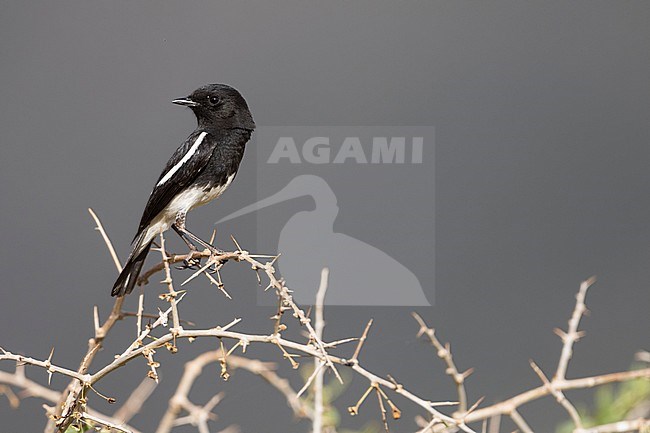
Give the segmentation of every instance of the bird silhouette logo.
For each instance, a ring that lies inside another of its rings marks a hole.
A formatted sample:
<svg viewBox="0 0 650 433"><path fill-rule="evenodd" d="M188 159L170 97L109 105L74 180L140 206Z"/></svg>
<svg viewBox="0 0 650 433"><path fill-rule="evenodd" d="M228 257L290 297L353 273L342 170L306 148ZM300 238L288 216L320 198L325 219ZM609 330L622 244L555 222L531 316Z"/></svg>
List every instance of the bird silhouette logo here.
<svg viewBox="0 0 650 433"><path fill-rule="evenodd" d="M278 241L278 251L281 255L278 261L278 268L290 287L295 289L294 298L302 304L313 304L323 266L330 269L327 301L328 305L387 306L431 306L416 275L400 262L382 250L349 235L334 232L334 223L338 215L337 197L328 183L321 177L314 175L299 175L290 180L286 186L274 194L245 207L221 219L217 224L254 212L261 212L265 208L299 197L309 196L314 200L315 208L309 211L300 211L291 216L281 230Z"/></svg>

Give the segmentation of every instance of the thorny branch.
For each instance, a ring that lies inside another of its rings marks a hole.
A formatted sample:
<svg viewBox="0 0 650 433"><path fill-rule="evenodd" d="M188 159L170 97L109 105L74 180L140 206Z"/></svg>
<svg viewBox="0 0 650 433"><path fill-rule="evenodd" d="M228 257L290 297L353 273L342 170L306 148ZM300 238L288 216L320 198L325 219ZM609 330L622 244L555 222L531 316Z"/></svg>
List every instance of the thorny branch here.
<svg viewBox="0 0 650 433"><path fill-rule="evenodd" d="M435 330L427 326L421 316L414 312L413 316L420 326L417 336L426 335L437 351L438 357L442 359L447 365L446 374L450 376L454 382L457 388L458 400L458 411L460 415L464 414L467 410L467 397L464 382L467 377L473 372L472 368L460 374L453 360L450 346L448 343L443 345L438 339L435 334Z"/></svg>
<svg viewBox="0 0 650 433"><path fill-rule="evenodd" d="M452 416L437 410L450 402L432 402L409 391L392 377L383 378L362 367L359 358L361 349L368 336L371 320L360 337L330 342L323 341L324 318L322 308L327 282L327 271L324 270L316 304L314 327L307 315L294 301L284 281L275 276L274 262L278 257L253 255L242 249L234 239L237 250L213 256L207 251L193 253L194 258L207 258L209 262L187 280L204 275L226 295L219 271L227 261L247 262L256 273L263 272L278 297L278 311L272 333L267 335L232 331L242 320L235 319L226 325L207 329L190 329L192 324L179 318L178 305L187 293L174 289L170 264L187 259L187 255L168 254L161 234L161 262L143 274L142 283L158 271L164 271L167 291L160 297L170 303L169 308L158 313L154 322L143 327L141 318L153 316L144 312L144 299L141 295L137 313L123 313L122 298L118 298L105 322L100 324L98 311L94 310L95 334L89 341L88 350L77 371L52 363L52 352L47 360L41 360L0 350L0 360L14 361L17 366L15 374L0 371L0 393L4 393L14 405L24 397L37 397L56 405L45 410L56 421L49 424L46 431L63 431L73 423L101 426L109 430L127 433L139 433L136 429L125 424L141 407L133 401L143 401L153 392L152 381L147 381L138 386L114 416L99 414L87 405L92 392L110 401L115 399L102 396L96 388L98 382L132 360L142 357L146 359L150 378L157 379L156 369L161 366L153 359L157 349L164 348L172 352L178 351L177 339L216 338L220 341L220 350L205 353L186 364L185 372L156 433L167 433L175 426L189 423L198 427L200 433L209 432L207 422L215 417L213 410L221 400L220 393L200 407L189 400L190 389L207 363L218 362L221 367L221 376L225 381L234 369L245 369L263 378L283 394L296 416L311 419L314 433L323 432L323 372L330 368L340 380L336 366L348 368L369 381L367 390L350 412L356 414L370 393L377 397L383 424L388 431L387 415L389 407L394 419L400 418L401 412L388 396L386 391L392 391L423 409L429 418L420 422L421 432L454 431L474 432L467 424L479 422L490 420L489 432L498 433L500 415L509 416L524 433L533 431L517 410L521 405L550 394L567 410L576 427L575 433L600 433L628 431L646 427L649 421L642 419L584 429L576 409L566 398L562 391L589 388L607 383L650 377L650 368L569 380L565 378L574 343L582 336L579 326L580 319L586 311L585 300L587 290L595 280L588 279L581 286L567 332L557 331L564 342L556 373L550 381L532 360L531 365L543 384L500 403L478 409L481 399L469 407L464 381L472 370L461 373L456 367L448 344L441 343L419 315L413 314L420 327L419 335L426 335L447 367L446 371L457 387L458 407ZM297 366L293 352L314 358L314 372L299 392L294 391L287 380L278 375L271 364L234 355L239 348L244 354L251 343L276 345L292 364ZM138 330L135 340L110 363L90 374L90 366L108 333L119 319L136 316ZM45 369L49 375L58 374L71 378L70 384L64 392L53 391L25 377L23 366L27 364ZM289 311L307 331L310 340L304 343L284 338L282 332L288 328L282 321L284 311ZM349 360L327 351L352 341L358 341L354 354ZM109 239L96 215L90 211L118 270L120 265ZM307 406L299 397L313 385L314 407ZM153 332L163 328L167 331L154 337ZM225 340L235 342L227 351ZM12 388L23 389L17 396ZM188 324L188 329L182 328L181 323ZM262 262L263 256L271 260Z"/></svg>
<svg viewBox="0 0 650 433"><path fill-rule="evenodd" d="M566 398L563 391L575 389L586 389L605 384L640 379L650 379L650 368L615 373L570 380L565 379L568 363L573 352L573 345L585 334L578 330L580 320L587 310L585 303L587 290L595 283L595 278L591 277L581 283L579 291L576 297L576 303L570 319L568 331L555 330L562 340L563 344L557 371L553 379L549 380L534 362L530 362L534 371L543 382L542 386L524 392L502 402L483 408L455 414L467 423L473 423L486 420L498 420L501 415L509 416L522 432L530 433L534 431L517 410L520 406L551 394L556 400L568 413L575 426L575 433L594 432L601 432L596 428L584 429L578 412L573 404ZM419 315L413 313L414 317L420 326L418 337L423 334L428 336L432 345L437 349L439 357L444 360L448 367L446 371L452 378L457 386L460 399L466 398L463 384L468 372L459 374L456 368L448 345L443 345L435 336L435 331L427 325ZM421 430L422 433L433 431L434 421ZM610 430L611 426L607 427L603 426L603 432L618 431L630 431L628 430ZM641 420L646 424L647 424L649 420Z"/></svg>
<svg viewBox="0 0 650 433"><path fill-rule="evenodd" d="M214 272L218 272L225 262L232 260L239 262L244 261L249 263L255 272L262 270L266 275L269 281L269 288L275 289L280 302L279 318L285 309L289 309L293 312L293 316L307 329L311 338L320 352L320 357L334 373L341 384L343 382L322 341L317 335L309 319L304 312L293 300L291 292L282 279L278 279L275 275L276 270L273 265L278 256L270 256L274 260L264 263L258 261L255 256L242 249L234 238L232 238L238 249L233 252L225 252L215 256L208 250L193 253L191 258L208 258L208 262L193 275L186 280L184 284L201 274L209 275L206 271L213 265ZM145 284L150 276L174 263L188 259L186 255L173 255L144 273L141 281ZM222 289L221 285L217 281L218 288Z"/></svg>
<svg viewBox="0 0 650 433"><path fill-rule="evenodd" d="M25 374L25 364L17 364L15 372L11 373L0 371L0 382L9 388L5 392L13 396L11 402L14 409L20 404L20 399L31 398L39 398L47 402L55 404L61 399L61 393L43 386L38 383L27 378ZM120 425L132 433L141 433L137 429L127 424L128 420L121 420L116 415L112 417L98 412L89 408L87 415L103 420L112 425ZM47 414L54 414L54 408L43 404ZM14 387L22 390L18 395L14 394L10 387ZM0 394L4 393L0 388Z"/></svg>
<svg viewBox="0 0 650 433"><path fill-rule="evenodd" d="M228 370L232 371L239 369L246 370L261 377L285 396L288 404L293 410L295 415L299 417L312 417L311 409L299 399L287 380L282 378L274 371L276 367L274 363L267 363L234 355L230 355L219 350L204 353L186 363L184 373L174 394L170 400L168 407L159 424L156 433L169 433L173 427L178 425L179 415L184 411L188 414L182 422L189 422L196 425L204 424L207 429L207 421L215 416L207 410L214 408L208 405L198 406L190 401L189 396L192 387L207 365L213 363L222 363L224 359L227 359Z"/></svg>
<svg viewBox="0 0 650 433"><path fill-rule="evenodd" d="M578 330L579 324L582 317L587 311L585 300L587 291L596 281L595 276L583 281L576 297L576 304L569 322L568 332L557 329L554 331L559 335L563 342L563 346L558 366L554 378L561 380L565 379L568 364L573 352L573 345L585 334Z"/></svg>
<svg viewBox="0 0 650 433"><path fill-rule="evenodd" d="M324 376L324 371L322 367L322 361L319 359L314 359L314 402L313 421L312 426L313 432L321 432L323 429L323 417L324 405L323 398ZM328 268L324 268L321 273L321 278L319 288L316 295L315 314L315 329L317 338L322 339L325 325L323 309L325 297L328 285L329 272Z"/></svg>
<svg viewBox="0 0 650 433"><path fill-rule="evenodd" d="M47 362L17 356L8 352L0 356L0 360L10 360L19 361L46 368L75 379L75 391L68 394L63 414L58 418L57 426L60 430L68 426L77 419L84 417L88 390L93 390L96 383L109 374L137 357L144 356L148 358L148 364L152 370L149 377L156 377L155 369L157 365L150 356L160 347L176 347L174 344L177 339L212 337L237 340L243 348L252 343L264 343L278 345L286 354L287 348L321 360L325 364L346 366L368 379L370 383L392 390L420 406L433 416L449 424L456 425L466 431L472 431L461 421L459 422L435 409L435 404L412 393L396 382L386 380L363 368L357 359L349 360L327 354L326 345L316 333L304 311L297 306L284 282L276 278L272 262L262 263L241 248L237 251L210 258L218 267L225 258L248 262L255 271L263 270L269 279L271 287L275 287L278 295L302 325L306 327L311 338L307 344L303 344L283 338L279 332L268 335L257 335L233 332L228 330L241 320L236 319L226 326L200 330L186 330L179 326L171 328L168 333L147 344L143 343L144 339L154 329L168 322L169 314L174 312L173 306L160 315L159 319L150 326L146 327L138 337L124 352L94 374L82 373L56 366L52 366ZM180 302L182 297L167 296L168 301ZM76 400L71 398L76 395ZM161 269L165 269L164 263Z"/></svg>
<svg viewBox="0 0 650 433"><path fill-rule="evenodd" d="M79 380L73 380L68 386L65 392L61 394L61 400L56 406L56 410L48 423L45 433L53 433L57 427L60 431L65 431L75 417L71 416L78 410L78 406L83 389L83 382ZM87 353L82 360L77 372L86 375L96 355L101 349L105 338L116 322L122 318L122 307L124 299L122 296L115 299L114 304L108 317L104 323L100 327L99 317L95 306L95 324L94 337L89 340ZM89 208L88 210L96 224L96 229L101 235L104 241L114 263L118 273L123 270L114 248L99 219L93 210Z"/></svg>

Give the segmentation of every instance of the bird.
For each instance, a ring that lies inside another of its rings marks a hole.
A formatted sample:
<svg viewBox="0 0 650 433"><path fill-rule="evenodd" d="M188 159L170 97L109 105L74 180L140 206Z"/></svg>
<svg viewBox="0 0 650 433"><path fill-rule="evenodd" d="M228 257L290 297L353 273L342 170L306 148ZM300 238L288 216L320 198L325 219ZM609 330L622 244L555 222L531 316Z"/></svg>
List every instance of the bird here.
<svg viewBox="0 0 650 433"><path fill-rule="evenodd" d="M209 84L200 87L186 97L172 100L174 104L190 108L196 117L197 127L177 149L170 158L155 184L145 207L127 260L111 291L112 296L123 296L132 292L155 236L171 228L182 238L192 253L197 250L196 243L216 254L220 251L188 230L185 226L187 213L197 207L204 205L220 196L235 178L247 144L255 128L255 124L247 102L237 89L224 84ZM197 263L186 260L186 267Z"/></svg>

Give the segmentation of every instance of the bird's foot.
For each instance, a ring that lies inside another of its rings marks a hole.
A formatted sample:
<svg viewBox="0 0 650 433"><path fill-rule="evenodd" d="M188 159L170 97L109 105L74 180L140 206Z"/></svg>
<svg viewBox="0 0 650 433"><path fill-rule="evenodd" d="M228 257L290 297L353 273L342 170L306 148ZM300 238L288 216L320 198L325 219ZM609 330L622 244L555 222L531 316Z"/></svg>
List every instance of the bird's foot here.
<svg viewBox="0 0 650 433"><path fill-rule="evenodd" d="M219 270L228 260L227 258L220 258L216 260L209 272L214 273L218 272ZM211 245L206 248L210 251L213 260L217 257L225 255L226 253L225 251Z"/></svg>
<svg viewBox="0 0 650 433"><path fill-rule="evenodd" d="M183 265L175 267L177 268L175 269L182 270L188 269L197 270L201 268L201 258L199 257L197 258L193 257L195 251L190 251L183 260Z"/></svg>
<svg viewBox="0 0 650 433"><path fill-rule="evenodd" d="M210 244L207 248L213 257L214 256L219 256L225 254L225 251L211 245Z"/></svg>

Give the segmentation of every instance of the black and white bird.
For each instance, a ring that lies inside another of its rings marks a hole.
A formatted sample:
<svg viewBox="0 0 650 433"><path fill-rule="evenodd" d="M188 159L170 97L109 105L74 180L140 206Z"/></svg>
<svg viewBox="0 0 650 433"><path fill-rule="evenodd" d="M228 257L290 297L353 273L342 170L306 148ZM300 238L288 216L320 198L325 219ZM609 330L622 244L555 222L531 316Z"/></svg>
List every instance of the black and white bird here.
<svg viewBox="0 0 650 433"><path fill-rule="evenodd" d="M256 126L245 100L237 90L224 84L209 84L196 90L186 98L175 99L173 103L191 108L197 118L198 126L172 155L161 174L147 202L136 234L133 241L130 255L111 292L111 296L122 296L132 292L154 238L171 227L178 233L192 251L196 250L195 243L216 252L213 247L185 228L186 215L190 210L207 203L221 195L234 179L248 142Z"/></svg>

